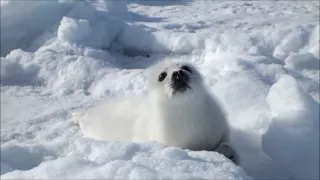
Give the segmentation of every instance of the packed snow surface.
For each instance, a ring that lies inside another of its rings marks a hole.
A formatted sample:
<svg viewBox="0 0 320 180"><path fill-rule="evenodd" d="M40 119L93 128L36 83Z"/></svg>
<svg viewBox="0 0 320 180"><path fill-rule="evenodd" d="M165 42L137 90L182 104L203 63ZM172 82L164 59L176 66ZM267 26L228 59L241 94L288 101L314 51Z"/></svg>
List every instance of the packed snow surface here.
<svg viewBox="0 0 320 180"><path fill-rule="evenodd" d="M215 179L276 179L319 179L319 1L233 1L185 0L149 1L145 0L123 1L95 0L75 1L70 0L48 1L1 1L1 178L29 179L52 178L166 179L170 178ZM200 70L209 89L220 100L228 114L228 120L232 128L231 142L240 155L240 166L235 165L219 153L203 151L195 152L174 147L169 147L156 142L107 142L97 141L84 137L78 126L71 121L71 113L87 107L94 106L115 96L143 95L147 93L146 78L146 71L154 62L167 60L190 61Z"/></svg>

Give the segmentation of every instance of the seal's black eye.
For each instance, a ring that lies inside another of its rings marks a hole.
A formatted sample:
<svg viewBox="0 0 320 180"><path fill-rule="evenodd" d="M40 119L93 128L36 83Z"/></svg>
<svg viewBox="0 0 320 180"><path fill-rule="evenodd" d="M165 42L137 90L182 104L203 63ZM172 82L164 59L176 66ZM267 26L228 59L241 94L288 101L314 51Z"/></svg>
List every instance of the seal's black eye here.
<svg viewBox="0 0 320 180"><path fill-rule="evenodd" d="M167 74L166 72L163 72L159 75L158 80L160 82L161 82L166 78Z"/></svg>
<svg viewBox="0 0 320 180"><path fill-rule="evenodd" d="M192 73L192 71L190 67L185 65L181 67L181 69L186 71L190 73Z"/></svg>

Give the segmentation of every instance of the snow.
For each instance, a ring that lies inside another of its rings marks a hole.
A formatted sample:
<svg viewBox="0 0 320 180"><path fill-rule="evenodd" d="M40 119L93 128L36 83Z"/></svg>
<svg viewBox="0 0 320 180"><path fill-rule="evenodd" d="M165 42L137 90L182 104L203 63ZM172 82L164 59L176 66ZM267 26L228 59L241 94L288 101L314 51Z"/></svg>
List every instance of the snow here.
<svg viewBox="0 0 320 180"><path fill-rule="evenodd" d="M26 48L41 34L52 29L60 20L63 15L73 6L68 3L59 3L55 1L43 1L39 2L33 1L24 1L20 2L12 1L7 1L8 3L1 6L1 57L8 53L12 50L18 48ZM43 14L48 14L48 16L44 16Z"/></svg>
<svg viewBox="0 0 320 180"><path fill-rule="evenodd" d="M44 145L20 146L8 143L2 146L1 150L2 152L1 159L13 167L18 170L3 175L2 178L34 178L38 179L43 178L103 178L132 179L141 178L145 179L164 178L200 178L198 177L232 179L236 177L248 178L241 168L231 163L223 156L215 152L200 152L184 151L179 148L169 147L165 147L157 143L149 143L139 144L128 142L93 142L87 138L80 140L76 140L68 144L65 150L59 150L61 143L51 143ZM73 149L73 151L65 152L69 149Z"/></svg>
<svg viewBox="0 0 320 180"><path fill-rule="evenodd" d="M209 179L247 179L251 177L255 179L296 179L319 178L319 13L319 1L313 1L146 1L112 1L106 0L84 1L60 0L58 1L1 1L1 178L89 178L134 179L202 178ZM163 145L156 142L103 142L85 138L78 127L71 121L71 113L90 106L94 106L113 97L146 93L147 70L153 63L167 59L188 61L194 64L201 72L208 87L222 103L228 114L228 119L232 129L232 143L240 156L240 166L235 165L223 156L215 152L200 151L196 152Z"/></svg>
<svg viewBox="0 0 320 180"><path fill-rule="evenodd" d="M272 85L266 99L270 107L272 121L267 132L263 136L262 141L262 145L265 146L264 151L270 156L286 166L287 169L292 173L294 177L299 178L315 179L319 177L319 104L306 94L298 84L294 78L288 75L282 75L276 83ZM291 153L287 153L289 149Z"/></svg>
<svg viewBox="0 0 320 180"><path fill-rule="evenodd" d="M2 59L1 60L1 83L4 85L32 85L37 83L38 79L37 80L38 67L36 66L31 65L23 67L22 66L22 65L16 62L8 60L4 58Z"/></svg>

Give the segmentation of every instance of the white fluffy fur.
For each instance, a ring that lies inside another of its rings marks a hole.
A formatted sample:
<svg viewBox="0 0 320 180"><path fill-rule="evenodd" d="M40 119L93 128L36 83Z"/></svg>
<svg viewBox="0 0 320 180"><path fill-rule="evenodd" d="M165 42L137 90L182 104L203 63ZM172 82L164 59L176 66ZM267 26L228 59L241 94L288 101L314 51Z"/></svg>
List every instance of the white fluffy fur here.
<svg viewBox="0 0 320 180"><path fill-rule="evenodd" d="M149 71L148 95L122 99L114 99L98 106L89 109L83 113L78 113L74 114L75 121L79 122L81 128L85 136L101 140L115 140L144 141L157 141L167 145L180 147L185 149L198 150L216 150L222 142L225 148L219 148L223 151L231 148L226 148L225 144L228 143L229 131L227 121L223 112L217 102L209 93L204 86L200 73L191 64L183 63L176 63L169 61L164 61L153 66ZM190 85L191 89L184 92L174 93L169 85L171 76L174 71L179 70L182 65L188 65L193 72L188 74L191 76ZM167 77L161 82L158 81L158 76L162 71L167 71ZM226 152L220 152L229 156L230 151Z"/></svg>

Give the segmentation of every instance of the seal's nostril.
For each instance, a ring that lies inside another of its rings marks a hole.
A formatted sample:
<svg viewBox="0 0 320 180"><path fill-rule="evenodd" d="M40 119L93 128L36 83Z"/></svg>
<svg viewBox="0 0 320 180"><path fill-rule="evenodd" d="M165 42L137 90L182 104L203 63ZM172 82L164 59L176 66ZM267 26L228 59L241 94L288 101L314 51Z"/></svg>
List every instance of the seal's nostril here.
<svg viewBox="0 0 320 180"><path fill-rule="evenodd" d="M172 74L172 77L175 79L179 79L180 77L179 78L180 74L180 73L176 71Z"/></svg>
<svg viewBox="0 0 320 180"><path fill-rule="evenodd" d="M174 72L173 71L172 78L174 80L185 80L186 78L185 72L182 71L184 70L179 70Z"/></svg>

